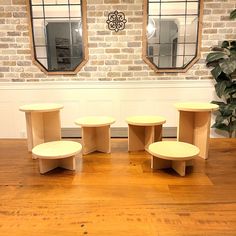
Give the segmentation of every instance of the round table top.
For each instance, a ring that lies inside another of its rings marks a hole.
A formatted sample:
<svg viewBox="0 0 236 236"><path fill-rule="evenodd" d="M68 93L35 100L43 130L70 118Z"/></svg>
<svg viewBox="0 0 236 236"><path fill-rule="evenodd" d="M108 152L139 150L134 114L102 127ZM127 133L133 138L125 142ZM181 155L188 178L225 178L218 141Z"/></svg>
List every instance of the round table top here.
<svg viewBox="0 0 236 236"><path fill-rule="evenodd" d="M72 141L51 141L53 142L48 142L40 144L36 146L32 149L32 153L37 157L43 159L60 159L68 157L75 155L80 152L81 152L82 148L82 146L80 143Z"/></svg>
<svg viewBox="0 0 236 236"><path fill-rule="evenodd" d="M183 111L188 111L199 112L210 111L214 111L219 109L219 106L215 104L209 103L192 102L186 102L182 103L178 103L174 104L177 109Z"/></svg>
<svg viewBox="0 0 236 236"><path fill-rule="evenodd" d="M187 160L191 159L199 154L200 151L199 148L191 144L183 142L175 141L159 141L161 142L156 142L149 145L148 150L152 155L163 159L170 160Z"/></svg>
<svg viewBox="0 0 236 236"><path fill-rule="evenodd" d="M164 117L160 116L132 116L127 118L126 117L126 122L131 125L143 126L158 125L164 124L166 121L166 119Z"/></svg>
<svg viewBox="0 0 236 236"><path fill-rule="evenodd" d="M113 117L103 116L89 116L87 117L83 117L76 120L75 119L75 124L79 125L83 127L99 127L109 125L115 123L115 119Z"/></svg>
<svg viewBox="0 0 236 236"><path fill-rule="evenodd" d="M37 104L29 104L21 106L20 106L19 110L21 111L28 112L45 112L56 111L63 108L64 106L60 104L50 103L39 103Z"/></svg>

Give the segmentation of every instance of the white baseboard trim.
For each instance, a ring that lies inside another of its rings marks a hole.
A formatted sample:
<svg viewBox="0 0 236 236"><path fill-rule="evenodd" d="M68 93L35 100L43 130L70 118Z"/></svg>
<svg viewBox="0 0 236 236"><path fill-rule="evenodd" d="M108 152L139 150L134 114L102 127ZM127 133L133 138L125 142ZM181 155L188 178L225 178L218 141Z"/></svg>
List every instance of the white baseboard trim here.
<svg viewBox="0 0 236 236"><path fill-rule="evenodd" d="M81 138L81 128L62 128L62 137L65 138ZM126 127L111 127L111 137L114 138L124 138L128 137L128 128ZM164 127L163 130L163 137L176 137L177 135L177 128L175 127Z"/></svg>

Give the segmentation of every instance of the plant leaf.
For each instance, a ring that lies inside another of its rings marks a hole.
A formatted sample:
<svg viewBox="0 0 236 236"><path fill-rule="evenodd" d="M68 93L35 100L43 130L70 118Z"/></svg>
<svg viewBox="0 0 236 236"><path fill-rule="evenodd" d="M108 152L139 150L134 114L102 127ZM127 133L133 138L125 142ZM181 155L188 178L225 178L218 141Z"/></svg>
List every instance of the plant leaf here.
<svg viewBox="0 0 236 236"><path fill-rule="evenodd" d="M211 73L214 78L217 79L222 72L222 70L220 66L218 65L213 69L212 68Z"/></svg>
<svg viewBox="0 0 236 236"><path fill-rule="evenodd" d="M234 95L232 94L236 93L236 86L234 83L233 85L225 89L225 92L228 94Z"/></svg>
<svg viewBox="0 0 236 236"><path fill-rule="evenodd" d="M228 57L226 53L225 52L221 52L217 51L215 52L209 53L206 58L206 62L209 63L220 60L221 59L226 59Z"/></svg>
<svg viewBox="0 0 236 236"><path fill-rule="evenodd" d="M230 110L222 109L222 106L219 110L219 111L221 115L221 116L230 118L231 115L232 117L232 111Z"/></svg>
<svg viewBox="0 0 236 236"><path fill-rule="evenodd" d="M226 105L228 105L223 102L219 101L213 101L210 103L216 104L220 106L221 106L224 105L222 106Z"/></svg>
<svg viewBox="0 0 236 236"><path fill-rule="evenodd" d="M229 132L229 128L228 125L227 125L223 123L214 123L212 126L212 128L215 128Z"/></svg>
<svg viewBox="0 0 236 236"><path fill-rule="evenodd" d="M223 72L228 75L232 74L236 69L236 60L232 59L230 60L226 60L221 63L220 62L220 66Z"/></svg>
<svg viewBox="0 0 236 236"><path fill-rule="evenodd" d="M211 51L222 51L220 52L224 51L224 48L220 47L213 47L212 46Z"/></svg>
<svg viewBox="0 0 236 236"><path fill-rule="evenodd" d="M229 104L225 105L219 107L219 112L220 112L222 116L227 117L228 117L232 116L234 111L235 111L236 107L236 105L232 104Z"/></svg>
<svg viewBox="0 0 236 236"><path fill-rule="evenodd" d="M215 89L218 96L219 97L221 98L224 94L225 96L225 90L228 85L229 84L227 83L231 81L222 80L224 81L219 81L219 82L215 84Z"/></svg>
<svg viewBox="0 0 236 236"><path fill-rule="evenodd" d="M230 47L236 48L236 41L231 41L230 45L232 46Z"/></svg>
<svg viewBox="0 0 236 236"><path fill-rule="evenodd" d="M218 81L216 82L226 80L228 81L231 81L231 76L228 75L223 72L218 76Z"/></svg>
<svg viewBox="0 0 236 236"><path fill-rule="evenodd" d="M236 9L234 9L230 14L230 19L235 19L236 17Z"/></svg>
<svg viewBox="0 0 236 236"><path fill-rule="evenodd" d="M231 53L230 57L231 61L232 59L236 60L236 48L231 48L230 51L230 55Z"/></svg>
<svg viewBox="0 0 236 236"><path fill-rule="evenodd" d="M233 97L231 100L231 104L232 104L236 105L236 97Z"/></svg>
<svg viewBox="0 0 236 236"><path fill-rule="evenodd" d="M234 111L235 109L236 111L236 104L231 103L227 105L227 109L230 110Z"/></svg>
<svg viewBox="0 0 236 236"><path fill-rule="evenodd" d="M227 116L223 116L219 113L216 117L215 119L216 123L223 123L226 119L228 122L228 117Z"/></svg>
<svg viewBox="0 0 236 236"><path fill-rule="evenodd" d="M229 47L230 44L229 41L223 41L221 46L222 48L226 48Z"/></svg>

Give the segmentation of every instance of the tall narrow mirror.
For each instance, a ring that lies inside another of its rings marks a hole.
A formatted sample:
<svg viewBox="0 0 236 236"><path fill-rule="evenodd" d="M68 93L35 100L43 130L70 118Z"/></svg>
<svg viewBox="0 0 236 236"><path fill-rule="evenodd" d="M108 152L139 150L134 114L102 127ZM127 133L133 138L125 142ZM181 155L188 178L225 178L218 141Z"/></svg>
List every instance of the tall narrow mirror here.
<svg viewBox="0 0 236 236"><path fill-rule="evenodd" d="M201 35L202 5L202 0L144 0L144 12L143 35L143 58L146 63L157 72L183 72L190 68L199 58L199 52Z"/></svg>
<svg viewBox="0 0 236 236"><path fill-rule="evenodd" d="M34 61L40 68L40 69L49 74L76 74L87 61L88 54L87 49L86 15L86 0L29 0L30 25L31 27L32 51Z"/></svg>

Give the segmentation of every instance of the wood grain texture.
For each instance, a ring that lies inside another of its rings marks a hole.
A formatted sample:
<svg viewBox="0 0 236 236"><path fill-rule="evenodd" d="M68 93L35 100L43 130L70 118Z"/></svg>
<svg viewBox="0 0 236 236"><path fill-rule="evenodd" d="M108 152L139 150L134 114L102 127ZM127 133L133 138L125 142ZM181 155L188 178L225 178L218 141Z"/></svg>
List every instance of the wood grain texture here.
<svg viewBox="0 0 236 236"><path fill-rule="evenodd" d="M150 166L151 155L144 151L128 153L127 139L112 139L110 154L100 153L95 152L77 160L77 169L75 173L61 169L56 169L43 176L38 173L38 160L33 160L28 152L26 140L0 140L0 235L29 236L50 236L54 235L61 236L83 235L152 236L235 236L236 228L236 139L211 139L209 149L209 159L205 160L201 158L194 160L193 167L189 167L185 177L179 177L172 169L152 171Z"/></svg>
<svg viewBox="0 0 236 236"><path fill-rule="evenodd" d="M200 150L199 156L203 158L203 159L207 159L208 157L209 142L210 136L210 128L211 116L211 112L208 111L204 112L184 111L180 110L179 113L179 121L177 134L178 138L178 141L186 142L197 146Z"/></svg>

